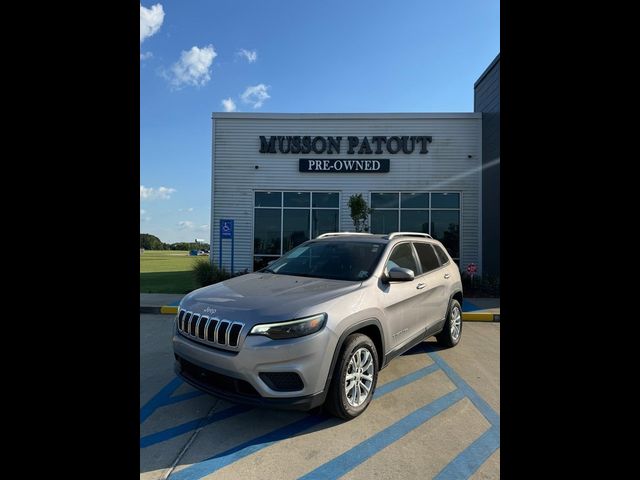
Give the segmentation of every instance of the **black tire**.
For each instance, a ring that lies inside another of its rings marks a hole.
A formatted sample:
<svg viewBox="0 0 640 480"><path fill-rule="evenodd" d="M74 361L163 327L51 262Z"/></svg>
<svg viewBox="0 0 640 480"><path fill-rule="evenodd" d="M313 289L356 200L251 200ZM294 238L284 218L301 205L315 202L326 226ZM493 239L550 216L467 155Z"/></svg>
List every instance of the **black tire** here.
<svg viewBox="0 0 640 480"><path fill-rule="evenodd" d="M377 382L378 370L378 354L375 345L369 337L363 334L357 333L348 336L345 341L341 352L336 364L325 406L329 412L336 416L346 420L352 419L360 415L368 406L373 396ZM348 402L345 390L345 381L351 358L360 348L366 348L372 356L373 368L372 381L370 389L366 398L362 404L358 406L353 406Z"/></svg>
<svg viewBox="0 0 640 480"><path fill-rule="evenodd" d="M462 311L460 303L456 299L452 299L447 312L447 317L442 332L436 335L436 338L440 346L450 348L458 344L461 338L463 325L462 318ZM458 314L460 318L459 323L459 332L457 338L453 336L452 329L452 323L453 319Z"/></svg>

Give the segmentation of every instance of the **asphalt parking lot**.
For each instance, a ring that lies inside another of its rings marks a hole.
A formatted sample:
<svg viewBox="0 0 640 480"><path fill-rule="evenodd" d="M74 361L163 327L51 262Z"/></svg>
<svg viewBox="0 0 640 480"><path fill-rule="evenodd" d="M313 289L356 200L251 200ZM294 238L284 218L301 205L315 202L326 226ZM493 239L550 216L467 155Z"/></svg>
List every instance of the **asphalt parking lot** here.
<svg viewBox="0 0 640 480"><path fill-rule="evenodd" d="M434 478L443 479L499 479L500 439L499 368L500 324L488 322L465 323L461 343L453 349L439 350L433 337L396 359L380 373L375 396L366 412L349 423L324 414L258 409L233 404L201 393L177 379L173 371L173 354L170 344L174 315L140 314L141 345L140 424L140 475L142 479L188 480L203 478L228 479L392 479Z"/></svg>

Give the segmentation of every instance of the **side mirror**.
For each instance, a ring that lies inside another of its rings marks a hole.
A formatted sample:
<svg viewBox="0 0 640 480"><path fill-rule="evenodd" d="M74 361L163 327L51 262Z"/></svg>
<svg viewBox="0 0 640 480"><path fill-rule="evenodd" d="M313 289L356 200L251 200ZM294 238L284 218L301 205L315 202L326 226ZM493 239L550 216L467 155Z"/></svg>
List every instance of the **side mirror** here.
<svg viewBox="0 0 640 480"><path fill-rule="evenodd" d="M389 270L387 277L387 280L402 281L410 281L414 280L415 276L414 271L410 269L398 267L394 267Z"/></svg>

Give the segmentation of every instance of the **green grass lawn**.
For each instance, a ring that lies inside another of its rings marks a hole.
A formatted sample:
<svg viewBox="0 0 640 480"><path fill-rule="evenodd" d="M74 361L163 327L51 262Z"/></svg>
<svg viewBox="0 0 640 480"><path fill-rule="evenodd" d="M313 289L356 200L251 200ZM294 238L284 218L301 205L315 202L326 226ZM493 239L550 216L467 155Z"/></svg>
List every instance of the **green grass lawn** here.
<svg viewBox="0 0 640 480"><path fill-rule="evenodd" d="M209 257L193 257L189 256L187 251L151 251L147 250L140 257L140 293L187 293L197 288L193 274L191 269L195 261L208 261Z"/></svg>

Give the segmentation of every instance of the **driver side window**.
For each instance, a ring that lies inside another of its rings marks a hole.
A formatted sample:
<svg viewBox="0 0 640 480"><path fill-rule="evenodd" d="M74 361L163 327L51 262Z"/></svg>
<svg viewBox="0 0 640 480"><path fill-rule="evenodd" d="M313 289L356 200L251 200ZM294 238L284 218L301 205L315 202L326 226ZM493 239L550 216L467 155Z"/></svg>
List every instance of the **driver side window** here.
<svg viewBox="0 0 640 480"><path fill-rule="evenodd" d="M395 247L388 260L386 265L387 271L394 267L398 267L411 269L416 276L419 273L417 267L410 243L403 243Z"/></svg>

